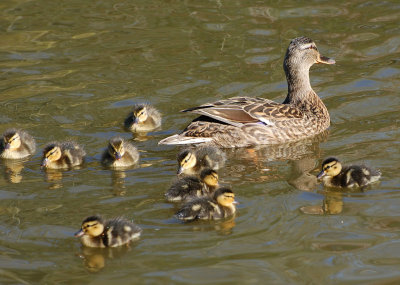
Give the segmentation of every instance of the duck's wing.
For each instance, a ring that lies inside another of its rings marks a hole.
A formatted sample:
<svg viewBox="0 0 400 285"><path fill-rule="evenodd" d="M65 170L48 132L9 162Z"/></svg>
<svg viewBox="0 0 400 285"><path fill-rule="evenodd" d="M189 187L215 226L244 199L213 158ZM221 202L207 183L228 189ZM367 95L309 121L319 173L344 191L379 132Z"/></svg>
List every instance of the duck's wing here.
<svg viewBox="0 0 400 285"><path fill-rule="evenodd" d="M181 112L191 112L203 115L228 124L240 127L246 124L254 124L261 123L272 127L276 122L281 121L297 119L302 119L304 116L300 109L291 106L286 104L282 104L263 98L237 97L228 99L222 100L211 103L204 104L200 106L184 110Z"/></svg>

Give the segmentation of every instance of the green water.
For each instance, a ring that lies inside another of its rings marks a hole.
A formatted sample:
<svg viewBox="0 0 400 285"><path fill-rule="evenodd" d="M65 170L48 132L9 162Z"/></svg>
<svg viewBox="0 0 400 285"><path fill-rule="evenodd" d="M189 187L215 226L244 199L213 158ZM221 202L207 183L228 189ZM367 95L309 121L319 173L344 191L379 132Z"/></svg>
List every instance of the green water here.
<svg viewBox="0 0 400 285"><path fill-rule="evenodd" d="M0 161L0 231L0 284L173 284L217 284L230 283L253 284L393 284L400 282L400 230L399 153L400 29L399 25L400 5L397 1L181 1L53 1L3 0L0 5L0 133L10 127L24 128L37 139L38 153L21 165ZM199 222L183 224L174 219L175 206L166 202L163 196L175 174L177 148L157 145L158 141L183 129L193 117L178 110L233 96L258 96L282 102L286 95L286 83L282 67L283 57L290 40L301 35L312 37L323 55L335 58L337 64L332 66L314 66L311 71L312 85L327 106L332 119L329 134L318 140L274 148L228 150L228 165L219 172L222 183L232 187L240 204L236 218L217 222ZM109 138L115 135L132 138L121 126L133 103L144 101L154 104L163 114L163 128L133 142L141 152L141 167L118 172L103 169L98 162ZM143 227L143 237L128 248L105 250L82 249L73 235L85 217L97 213L110 217L123 215ZM329 191L317 184L314 177L323 157L337 155L344 163L364 163L379 169L384 173L381 182L364 191ZM73 139L85 146L88 155L84 168L72 171L44 173L40 168L41 150L48 141ZM320 214L322 207L329 208L328 213Z"/></svg>

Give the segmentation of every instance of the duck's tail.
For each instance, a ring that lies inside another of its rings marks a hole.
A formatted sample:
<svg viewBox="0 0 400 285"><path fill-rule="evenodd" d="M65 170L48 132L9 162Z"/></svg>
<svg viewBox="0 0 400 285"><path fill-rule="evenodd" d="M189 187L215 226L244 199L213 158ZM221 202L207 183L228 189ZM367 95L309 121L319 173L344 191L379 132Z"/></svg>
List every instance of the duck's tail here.
<svg viewBox="0 0 400 285"><path fill-rule="evenodd" d="M182 145L193 144L208 143L212 142L213 139L209 137L187 137L176 134L171 136L170 136L158 142L158 144L171 145Z"/></svg>

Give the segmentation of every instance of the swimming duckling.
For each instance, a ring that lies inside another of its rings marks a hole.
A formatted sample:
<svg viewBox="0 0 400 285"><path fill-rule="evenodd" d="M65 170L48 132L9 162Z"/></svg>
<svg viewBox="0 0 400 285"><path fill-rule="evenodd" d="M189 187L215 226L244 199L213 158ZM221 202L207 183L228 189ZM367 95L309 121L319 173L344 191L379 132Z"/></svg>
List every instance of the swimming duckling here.
<svg viewBox="0 0 400 285"><path fill-rule="evenodd" d="M86 218L82 223L81 229L75 233L75 237L80 237L82 245L89 247L98 247L102 248L109 247L117 247L128 243L132 240L140 237L142 230L136 225L124 219L120 218L116 218L108 220L104 220L102 217L95 215Z"/></svg>
<svg viewBox="0 0 400 285"><path fill-rule="evenodd" d="M221 168L224 164L226 159L225 153L220 149L213 146L200 146L196 148L190 148L184 149L179 153L177 157L178 163L178 169L177 173L179 174L183 173L189 175L199 175L202 169L206 168L217 169Z"/></svg>
<svg viewBox="0 0 400 285"><path fill-rule="evenodd" d="M331 157L324 160L322 164L322 171L318 174L317 178L322 180L325 186L330 187L360 187L362 188L371 183L378 181L381 176L380 170L375 170L362 165L343 166L337 158Z"/></svg>
<svg viewBox="0 0 400 285"><path fill-rule="evenodd" d="M200 175L200 179L193 175L184 176L176 180L168 190L165 196L168 201L172 202L189 201L195 198L206 197L213 193L218 187L218 175L214 169L207 168L202 171Z"/></svg>
<svg viewBox="0 0 400 285"><path fill-rule="evenodd" d="M101 161L104 166L115 168L126 167L132 166L138 163L140 155L137 149L130 142L126 141L120 137L115 137L110 139L107 149L103 153Z"/></svg>
<svg viewBox="0 0 400 285"><path fill-rule="evenodd" d="M8 129L4 132L0 142L0 157L7 159L21 159L33 154L36 149L36 145L35 141L31 135L24 131L11 128L13 129Z"/></svg>
<svg viewBox="0 0 400 285"><path fill-rule="evenodd" d="M153 130L161 126L161 115L157 109L152 106L148 104L135 104L133 107L133 111L129 113L128 117L125 119L124 124L125 129L132 132L148 132Z"/></svg>
<svg viewBox="0 0 400 285"><path fill-rule="evenodd" d="M71 141L64 142L52 142L46 145L43 151L43 157L42 161L41 166L50 169L65 169L70 168L81 165L83 163L86 153L82 147L75 142Z"/></svg>
<svg viewBox="0 0 400 285"><path fill-rule="evenodd" d="M212 197L198 198L191 201L183 205L181 209L177 212L175 216L179 219L185 221L192 221L198 219L202 219L206 220L217 219L225 218L232 215L237 211L235 206L236 202L234 199L235 195L229 188L223 187L217 190Z"/></svg>

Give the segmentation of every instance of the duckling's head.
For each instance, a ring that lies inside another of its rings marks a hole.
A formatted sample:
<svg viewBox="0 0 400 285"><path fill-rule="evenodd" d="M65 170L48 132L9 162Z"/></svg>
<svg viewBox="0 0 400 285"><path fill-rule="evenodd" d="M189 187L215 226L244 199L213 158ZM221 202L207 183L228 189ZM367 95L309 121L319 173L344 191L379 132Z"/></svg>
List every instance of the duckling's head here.
<svg viewBox="0 0 400 285"><path fill-rule="evenodd" d="M177 158L178 162L178 169L177 174L179 174L187 172L195 166L197 162L197 159L195 153L191 150L186 149L179 153Z"/></svg>
<svg viewBox="0 0 400 285"><path fill-rule="evenodd" d="M134 124L138 124L142 123L146 121L148 117L148 113L146 105L140 104L133 106L133 110Z"/></svg>
<svg viewBox="0 0 400 285"><path fill-rule="evenodd" d="M17 130L13 129L6 131L3 136L4 143L4 147L5 149L14 150L20 147L21 145L21 139L19 134Z"/></svg>
<svg viewBox="0 0 400 285"><path fill-rule="evenodd" d="M49 162L53 162L58 160L60 159L62 154L60 146L56 143L50 143L44 148L43 153L43 158L41 166L44 167L46 167Z"/></svg>
<svg viewBox="0 0 400 285"><path fill-rule="evenodd" d="M294 39L291 41L287 50L284 61L284 68L287 75L288 75L290 69L301 69L305 68L308 70L313 64L318 63L331 64L335 64L335 60L321 55L318 50L315 43L310 38L302 36Z"/></svg>
<svg viewBox="0 0 400 285"><path fill-rule="evenodd" d="M237 204L237 203L234 198L235 198L235 196L231 189L230 189L226 187L221 187L223 188L219 188L214 194L214 198L217 200L218 204L219 204L225 207L231 207L235 204Z"/></svg>
<svg viewBox="0 0 400 285"><path fill-rule="evenodd" d="M74 234L76 238L77 237L80 237L84 235L87 235L91 237L95 237L99 236L103 233L104 229L104 220L99 216L96 215L94 216L87 217L84 221L83 219L82 225L80 230Z"/></svg>
<svg viewBox="0 0 400 285"><path fill-rule="evenodd" d="M319 179L325 176L331 177L335 177L336 176L341 172L342 168L342 166L340 162L337 158L332 157L328 157L330 158L325 159L322 164L322 170L317 176L318 180Z"/></svg>
<svg viewBox="0 0 400 285"><path fill-rule="evenodd" d="M108 149L109 154L117 160L121 159L125 153L124 142L124 140L123 139L119 137L114 137L116 138L112 138L109 142Z"/></svg>
<svg viewBox="0 0 400 285"><path fill-rule="evenodd" d="M207 185L213 187L217 187L219 178L217 172L214 170L210 168L206 168L201 172L200 177L201 181L202 181Z"/></svg>

